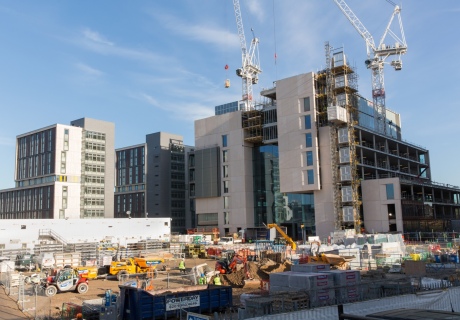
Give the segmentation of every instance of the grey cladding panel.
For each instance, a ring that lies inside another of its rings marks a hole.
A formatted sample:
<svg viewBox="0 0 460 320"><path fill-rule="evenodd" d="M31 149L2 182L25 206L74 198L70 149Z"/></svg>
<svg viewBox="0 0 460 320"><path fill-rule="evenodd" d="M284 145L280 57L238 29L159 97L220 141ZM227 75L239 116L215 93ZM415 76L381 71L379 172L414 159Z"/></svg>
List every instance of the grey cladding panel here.
<svg viewBox="0 0 460 320"><path fill-rule="evenodd" d="M213 147L215 148L204 149L195 151L195 194L196 198L219 197L221 194L220 162L220 147Z"/></svg>

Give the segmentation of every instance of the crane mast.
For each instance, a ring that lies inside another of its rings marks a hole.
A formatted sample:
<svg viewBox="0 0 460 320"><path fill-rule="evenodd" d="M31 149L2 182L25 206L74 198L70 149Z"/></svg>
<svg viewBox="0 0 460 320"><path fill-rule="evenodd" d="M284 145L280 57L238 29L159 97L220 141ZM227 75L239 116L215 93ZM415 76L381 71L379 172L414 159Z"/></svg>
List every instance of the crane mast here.
<svg viewBox="0 0 460 320"><path fill-rule="evenodd" d="M384 61L390 56L397 56L397 60L393 60L389 63L396 70L401 70L402 66L401 55L407 53L407 44L405 38L400 12L401 8L395 4L392 15L377 47L371 34L365 27L353 12L344 0L333 0L336 4L365 41L366 43L367 54L368 58L365 62L367 68L371 69L372 81L372 92L374 112L375 130L380 133L386 134L386 115L384 77L384 64L388 62ZM400 37L391 30L391 26L396 15L398 17ZM384 43L388 34L396 41L391 46Z"/></svg>
<svg viewBox="0 0 460 320"><path fill-rule="evenodd" d="M255 37L253 32L253 37L248 51L247 48L243 25L239 0L233 0L236 21L242 53L242 67L236 70L237 75L242 78L242 99L245 103L245 111L254 109L255 104L253 97L253 84L258 83L258 74L262 72L260 68L258 45L259 39Z"/></svg>

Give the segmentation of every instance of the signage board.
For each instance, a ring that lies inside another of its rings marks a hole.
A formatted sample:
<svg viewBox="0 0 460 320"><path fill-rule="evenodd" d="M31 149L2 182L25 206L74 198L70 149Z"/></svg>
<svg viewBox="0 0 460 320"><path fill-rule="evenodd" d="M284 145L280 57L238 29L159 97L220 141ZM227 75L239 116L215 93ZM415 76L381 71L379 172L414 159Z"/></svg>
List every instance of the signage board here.
<svg viewBox="0 0 460 320"><path fill-rule="evenodd" d="M209 316L199 314L188 312L187 311L187 315L186 320L211 320L211 317Z"/></svg>
<svg viewBox="0 0 460 320"><path fill-rule="evenodd" d="M180 309L185 309L191 307L195 307L200 306L200 296L198 295L194 295L192 296L188 296L173 298L166 299L166 311L170 311Z"/></svg>

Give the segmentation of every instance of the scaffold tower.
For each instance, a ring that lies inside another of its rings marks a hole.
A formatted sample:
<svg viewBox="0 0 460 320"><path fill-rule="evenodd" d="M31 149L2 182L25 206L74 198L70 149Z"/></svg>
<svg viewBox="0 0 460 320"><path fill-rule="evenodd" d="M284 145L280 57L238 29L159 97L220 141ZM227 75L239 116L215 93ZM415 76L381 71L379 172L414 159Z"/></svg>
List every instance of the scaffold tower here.
<svg viewBox="0 0 460 320"><path fill-rule="evenodd" d="M357 76L353 69L347 63L343 50L335 50L326 42L325 47L326 61L325 80L326 88L327 122L330 127L330 148L334 212L336 230L349 229L353 228L357 234L361 232L361 221L360 181L357 169L358 163L356 153L355 127L358 118L357 97Z"/></svg>

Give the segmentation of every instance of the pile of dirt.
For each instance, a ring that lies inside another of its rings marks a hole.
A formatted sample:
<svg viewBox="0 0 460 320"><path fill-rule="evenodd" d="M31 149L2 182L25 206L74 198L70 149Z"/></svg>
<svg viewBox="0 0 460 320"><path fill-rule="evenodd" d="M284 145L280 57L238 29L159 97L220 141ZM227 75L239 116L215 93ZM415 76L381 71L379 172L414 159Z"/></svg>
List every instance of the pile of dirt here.
<svg viewBox="0 0 460 320"><path fill-rule="evenodd" d="M276 273L280 272L289 271L291 270L291 264L292 263L287 260L282 263L277 263L273 261L269 260L270 261L261 261L261 263L260 270L268 275L268 274L272 273Z"/></svg>
<svg viewBox="0 0 460 320"><path fill-rule="evenodd" d="M278 263L272 260L266 258L258 262L249 261L247 264L247 274L250 279L261 280L269 280L269 274L274 273L282 272L291 270L291 265L290 261L285 261L282 263ZM231 286L235 288L242 288L244 285L247 278L244 268L243 268L229 274L219 274L220 278L223 285L227 285Z"/></svg>
<svg viewBox="0 0 460 320"><path fill-rule="evenodd" d="M220 274L221 282L224 284L231 285L229 286L240 288L244 286L244 281L246 277L244 269L240 269L239 271L233 272L229 274Z"/></svg>
<svg viewBox="0 0 460 320"><path fill-rule="evenodd" d="M267 277L267 275L263 272L261 272L259 264L258 264L255 262L250 261L249 263L248 261L247 267L250 278L259 280L268 278Z"/></svg>

